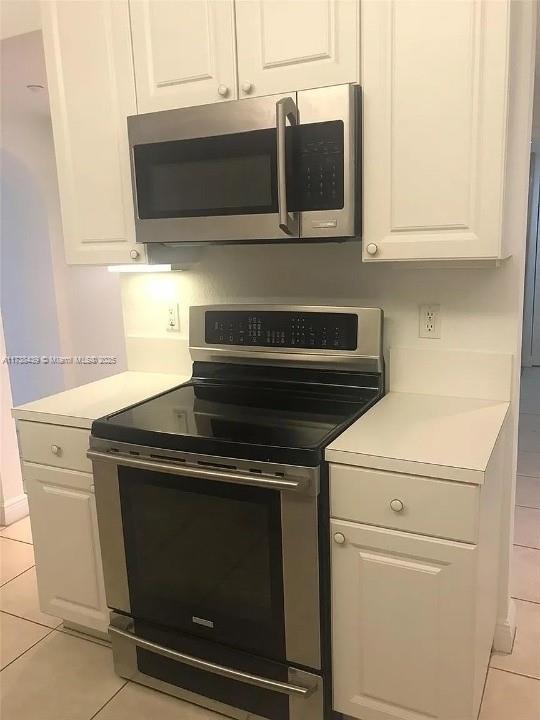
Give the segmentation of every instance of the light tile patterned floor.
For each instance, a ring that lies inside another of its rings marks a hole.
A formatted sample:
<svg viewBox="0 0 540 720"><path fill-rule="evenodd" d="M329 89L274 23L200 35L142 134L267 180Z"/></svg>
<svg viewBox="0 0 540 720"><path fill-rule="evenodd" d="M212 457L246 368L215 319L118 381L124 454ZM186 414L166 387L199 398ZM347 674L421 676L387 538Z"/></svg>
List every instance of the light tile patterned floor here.
<svg viewBox="0 0 540 720"><path fill-rule="evenodd" d="M114 674L110 650L101 644L73 636L63 631L58 619L42 613L38 603L30 522L26 519L0 530L0 551L2 555L2 569L0 585L1 631L0 662L0 706L2 720L181 720L223 720L222 716L123 680ZM522 412L520 426L520 458L516 492L515 538L512 595L516 598L518 627L512 655L493 654L486 684L479 720L540 720L540 367L524 372L522 388Z"/></svg>

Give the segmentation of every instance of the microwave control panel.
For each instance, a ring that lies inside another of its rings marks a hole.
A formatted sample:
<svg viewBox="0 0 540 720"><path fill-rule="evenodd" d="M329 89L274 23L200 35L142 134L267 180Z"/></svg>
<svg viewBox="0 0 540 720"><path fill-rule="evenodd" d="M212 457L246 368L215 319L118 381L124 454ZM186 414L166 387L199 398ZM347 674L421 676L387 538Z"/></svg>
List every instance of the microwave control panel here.
<svg viewBox="0 0 540 720"><path fill-rule="evenodd" d="M290 203L293 210L301 211L341 209L344 205L344 126L342 121L329 121L296 126L292 128L294 137L292 154L294 198L290 198Z"/></svg>
<svg viewBox="0 0 540 720"><path fill-rule="evenodd" d="M357 349L358 319L356 314L341 313L272 311L206 311L205 316L205 343L212 345L228 345L258 347L279 347L283 349L293 348L304 349L353 350Z"/></svg>

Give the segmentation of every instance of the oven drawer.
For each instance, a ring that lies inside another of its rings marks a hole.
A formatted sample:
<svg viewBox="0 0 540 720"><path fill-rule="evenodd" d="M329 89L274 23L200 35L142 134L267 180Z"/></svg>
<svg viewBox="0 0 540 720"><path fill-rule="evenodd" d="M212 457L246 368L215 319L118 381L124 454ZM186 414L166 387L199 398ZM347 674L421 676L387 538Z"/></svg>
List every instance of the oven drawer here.
<svg viewBox="0 0 540 720"><path fill-rule="evenodd" d="M324 720L325 687L321 676L208 641L180 634L135 620L128 616L112 613L109 630L112 646L115 670L119 675L240 720Z"/></svg>
<svg viewBox="0 0 540 720"><path fill-rule="evenodd" d="M92 473L92 465L86 454L89 447L89 430L78 428L28 421L17 421L17 427L21 457L23 461Z"/></svg>
<svg viewBox="0 0 540 720"><path fill-rule="evenodd" d="M330 471L331 517L396 529L404 531L473 543L477 541L480 488L477 486L403 474L332 464Z"/></svg>

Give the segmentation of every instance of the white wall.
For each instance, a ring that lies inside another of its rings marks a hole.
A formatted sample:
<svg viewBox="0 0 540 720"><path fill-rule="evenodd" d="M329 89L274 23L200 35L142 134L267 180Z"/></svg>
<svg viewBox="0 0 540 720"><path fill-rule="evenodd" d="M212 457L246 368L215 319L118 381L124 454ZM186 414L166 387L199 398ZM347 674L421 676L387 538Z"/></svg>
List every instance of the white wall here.
<svg viewBox="0 0 540 720"><path fill-rule="evenodd" d="M56 302L49 222L51 208L47 196L53 168L50 163L50 125L46 110L47 100L42 95L29 93L25 84L45 82L40 66L39 50L40 32L1 41L1 81L2 98L1 119L2 163L1 186L0 295L7 353L13 355L61 355L61 345ZM62 368L40 365L10 365L10 373L14 403L21 403L64 388Z"/></svg>
<svg viewBox="0 0 540 720"><path fill-rule="evenodd" d="M27 500L23 490L22 478L17 444L15 424L11 414L12 401L8 369L8 364L0 363L0 525L7 525L25 516L28 512ZM0 312L0 359L5 356L5 347L2 317Z"/></svg>
<svg viewBox="0 0 540 720"><path fill-rule="evenodd" d="M40 9L38 0L1 0L0 5L0 39L34 31L41 28L41 20Z"/></svg>
<svg viewBox="0 0 540 720"><path fill-rule="evenodd" d="M121 281L126 335L153 338L172 338L166 330L166 309L169 301L179 301L181 310L181 337L187 337L189 304L254 301L379 306L385 311L385 341L387 345L466 349L492 352L515 353L518 269L516 259L511 258L499 267L452 268L414 267L406 263L362 265L360 243L349 242L345 244L241 246L208 247L202 262L186 273L124 275ZM442 336L440 340L418 338L418 306L424 303L439 303L442 311Z"/></svg>
<svg viewBox="0 0 540 720"><path fill-rule="evenodd" d="M118 358L117 365L94 365L90 364L10 366L10 372L14 403L18 404L107 376L125 368L125 347L118 276L107 272L106 268L69 266L65 263L53 141L46 89L37 95L29 92L25 85L36 82L47 86L41 36L39 31L16 36L2 41L2 121L1 134L3 159L2 178L1 296L7 352L17 354L74 356L79 355L112 355Z"/></svg>

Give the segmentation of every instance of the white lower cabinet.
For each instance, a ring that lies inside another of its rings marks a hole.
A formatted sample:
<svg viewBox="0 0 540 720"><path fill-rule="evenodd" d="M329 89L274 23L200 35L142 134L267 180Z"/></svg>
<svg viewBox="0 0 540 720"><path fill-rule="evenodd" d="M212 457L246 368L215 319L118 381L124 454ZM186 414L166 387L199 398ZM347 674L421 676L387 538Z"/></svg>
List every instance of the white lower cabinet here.
<svg viewBox="0 0 540 720"><path fill-rule="evenodd" d="M474 671L475 585L477 546L332 519L332 582L334 709L350 716L364 720L418 720L432 718L443 720L470 720L474 691Z"/></svg>
<svg viewBox="0 0 540 720"><path fill-rule="evenodd" d="M109 616L105 596L92 474L29 463L23 463L25 485L28 496L34 542L40 603L42 611L89 629L100 632L108 632Z"/></svg>

